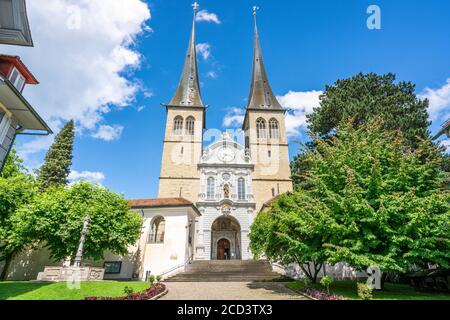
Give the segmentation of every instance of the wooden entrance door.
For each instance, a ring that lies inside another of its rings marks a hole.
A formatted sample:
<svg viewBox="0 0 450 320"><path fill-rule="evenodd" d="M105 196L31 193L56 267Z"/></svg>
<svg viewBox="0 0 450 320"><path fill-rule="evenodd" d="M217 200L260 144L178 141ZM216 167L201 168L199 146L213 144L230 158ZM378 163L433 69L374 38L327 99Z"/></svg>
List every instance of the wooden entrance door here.
<svg viewBox="0 0 450 320"><path fill-rule="evenodd" d="M231 250L229 249L231 248L230 243L227 239L222 239L218 241L217 248L217 259L220 260L226 260L231 258L230 255Z"/></svg>

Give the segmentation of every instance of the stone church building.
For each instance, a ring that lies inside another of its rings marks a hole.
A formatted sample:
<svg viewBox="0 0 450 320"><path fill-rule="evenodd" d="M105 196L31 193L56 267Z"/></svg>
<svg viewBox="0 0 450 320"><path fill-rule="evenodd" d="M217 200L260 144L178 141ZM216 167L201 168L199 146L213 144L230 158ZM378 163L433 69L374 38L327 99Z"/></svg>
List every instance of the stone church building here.
<svg viewBox="0 0 450 320"><path fill-rule="evenodd" d="M163 273L190 260L248 260L253 258L249 248L249 229L257 214L266 202L278 195L292 190L292 185L285 125L285 111L278 102L270 86L262 56L255 15L255 24L253 68L250 92L243 128L245 135L245 145L238 144L229 134L225 133L209 146L204 146L204 131L206 127L207 109L202 100L199 82L195 44L195 18L180 82L173 98L166 107L167 115L159 189L159 199L151 200L155 203L147 207L152 213L143 213L149 222L148 229L149 238L145 237L149 245L148 256L159 255L156 246L163 246L169 260L160 259L159 263L147 265L150 270L144 267L144 275L148 270L153 274ZM172 211L176 202L183 201L179 198L186 200L185 211L177 233L171 238L171 228L176 228ZM132 208L145 211L145 205L139 205L139 201L131 201ZM183 241L185 246L175 253Z"/></svg>
<svg viewBox="0 0 450 320"><path fill-rule="evenodd" d="M162 275L166 277L184 271L187 265L194 261L229 260L253 260L249 246L249 230L256 216L265 204L277 196L293 190L290 170L285 121L286 112L279 103L270 86L263 59L255 14L254 48L252 78L243 127L243 145L227 133L220 134L211 145L204 145L207 116L207 108L201 97L196 52L195 14L185 62L180 81L173 98L166 106L166 122L161 167L158 199L129 200L131 208L143 217L142 237L130 250L130 254L124 258L106 253L105 261L101 263L106 269L105 279L147 279L149 275ZM10 267L17 280L21 267L17 264ZM35 266L40 272L44 266Z"/></svg>
<svg viewBox="0 0 450 320"><path fill-rule="evenodd" d="M134 277L144 279L150 274L164 276L183 271L187 264L193 261L226 260L253 260L248 237L251 225L264 204L280 194L292 191L292 185L285 122L285 111L277 100L269 83L262 55L255 14L254 47L253 67L250 93L243 126L245 145L240 144L228 133L222 133L211 145L205 146L204 138L207 116L207 108L201 97L196 52L195 15L181 79L173 98L165 107L167 112L158 199L130 200L132 209L141 213L145 220L141 240L135 249L137 254ZM129 268L122 260L121 278L133 276L125 273L133 269L130 261Z"/></svg>

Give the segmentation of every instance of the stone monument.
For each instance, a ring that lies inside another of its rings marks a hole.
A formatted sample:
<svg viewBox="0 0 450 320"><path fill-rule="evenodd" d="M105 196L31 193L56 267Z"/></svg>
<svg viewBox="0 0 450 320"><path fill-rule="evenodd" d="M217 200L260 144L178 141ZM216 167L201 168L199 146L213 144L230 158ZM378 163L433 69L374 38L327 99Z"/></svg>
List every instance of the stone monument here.
<svg viewBox="0 0 450 320"><path fill-rule="evenodd" d="M59 282L68 281L72 282L77 281L103 281L105 270L104 268L86 267L82 267L81 262L82 260L84 244L86 240L86 235L88 234L88 230L90 219L89 215L87 215L83 222L83 227L81 233L78 249L73 265L58 267L45 267L44 271L38 274L37 280L47 282Z"/></svg>

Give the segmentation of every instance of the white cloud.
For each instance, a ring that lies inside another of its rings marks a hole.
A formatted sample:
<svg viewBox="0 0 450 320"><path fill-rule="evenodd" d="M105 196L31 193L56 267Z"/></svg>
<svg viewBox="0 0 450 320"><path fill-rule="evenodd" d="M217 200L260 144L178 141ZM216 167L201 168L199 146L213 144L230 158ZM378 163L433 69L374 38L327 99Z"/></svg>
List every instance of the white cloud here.
<svg viewBox="0 0 450 320"><path fill-rule="evenodd" d="M105 177L104 173L100 172L93 172L87 171L77 172L79 171L72 170L69 175L68 180L72 183L80 181L89 181L95 183L101 183L104 181Z"/></svg>
<svg viewBox="0 0 450 320"><path fill-rule="evenodd" d="M203 21L208 22L212 22L218 24L222 23L221 22L218 17L215 13L211 13L206 10L202 10L198 12L196 17L196 21L201 22Z"/></svg>
<svg viewBox="0 0 450 320"><path fill-rule="evenodd" d="M97 139L100 139L106 141L111 141L120 139L121 136L124 128L123 126L117 125L112 126L106 125L101 125L98 130L98 131L93 134L92 136Z"/></svg>
<svg viewBox="0 0 450 320"><path fill-rule="evenodd" d="M239 127L243 124L245 116L245 110L240 108L231 108L225 117L223 121L223 126L226 127L231 127L229 126L235 127Z"/></svg>
<svg viewBox="0 0 450 320"><path fill-rule="evenodd" d="M54 140L54 136L47 136L43 137L38 137L32 140L22 144L18 146L17 150L21 158L22 158L27 161L28 161L30 156L43 150L47 150L52 144ZM27 163L28 166L35 167L35 165L33 164Z"/></svg>
<svg viewBox="0 0 450 320"><path fill-rule="evenodd" d="M216 79L218 76L216 72L215 71L211 71L207 73L207 77L209 78Z"/></svg>
<svg viewBox="0 0 450 320"><path fill-rule="evenodd" d="M322 94L322 91L315 91L301 92L289 91L288 93L282 96L277 97L281 105L285 108L289 110L286 119L286 125L287 135L290 137L295 137L300 135L300 130L302 127L305 128L307 124L306 116L311 113L315 107L319 106L320 99L319 99Z"/></svg>
<svg viewBox="0 0 450 320"><path fill-rule="evenodd" d="M196 49L198 54L200 54L205 61L210 57L211 53L211 48L210 44L206 43L200 43L196 45Z"/></svg>
<svg viewBox="0 0 450 320"><path fill-rule="evenodd" d="M24 95L44 118L51 123L57 121L76 120L80 131L95 133L105 114L111 111L113 106L123 108L133 102L137 93L143 89L139 81L133 80L131 72L140 66L141 56L134 46L136 37L152 30L144 24L151 16L149 6L142 0L28 0L28 11L35 48L24 48L13 46L1 46L1 52L20 55L25 63L40 81L39 85L26 87ZM48 145L49 139L40 139L40 142L32 142L21 147L23 153L29 154L44 150ZM56 133L57 128L52 127Z"/></svg>
<svg viewBox="0 0 450 320"><path fill-rule="evenodd" d="M440 115L444 111L448 113L450 108L450 77L443 86L437 89L425 88L423 92L419 94L419 98L423 99L428 98L430 105L428 110L432 121L433 120L437 120Z"/></svg>
<svg viewBox="0 0 450 320"><path fill-rule="evenodd" d="M282 106L289 111L286 117L286 129L288 137L295 137L300 135L300 130L302 127L306 127L306 115L312 113L314 108L318 106L320 101L321 91L316 91L300 92L290 91L286 94L281 96L276 96ZM223 120L223 126L227 127L231 126L236 127L242 126L245 116L245 110L240 108L231 108Z"/></svg>

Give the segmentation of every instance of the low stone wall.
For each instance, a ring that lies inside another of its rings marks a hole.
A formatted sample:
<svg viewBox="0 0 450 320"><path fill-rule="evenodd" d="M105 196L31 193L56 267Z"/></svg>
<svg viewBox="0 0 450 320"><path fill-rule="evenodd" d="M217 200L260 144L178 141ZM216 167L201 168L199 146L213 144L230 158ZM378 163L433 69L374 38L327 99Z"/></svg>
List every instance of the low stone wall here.
<svg viewBox="0 0 450 320"><path fill-rule="evenodd" d="M319 279L325 275L332 276L336 280L352 280L363 279L367 278L367 273L358 271L348 265L344 263L340 263L333 266L329 265L326 265L326 275L324 272L323 267L318 275ZM301 280L306 278L306 276L298 264L292 264L288 266L281 266L277 264L272 264L273 271L284 275L290 278L297 280Z"/></svg>

